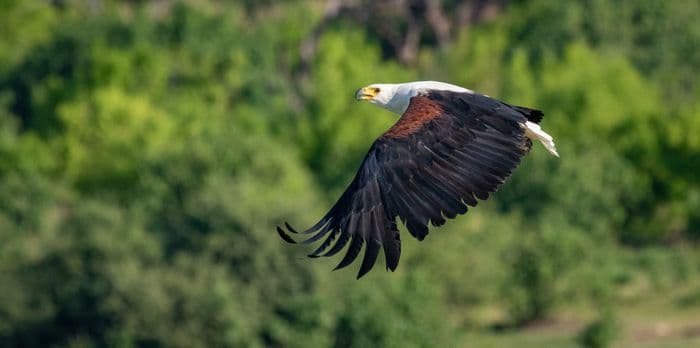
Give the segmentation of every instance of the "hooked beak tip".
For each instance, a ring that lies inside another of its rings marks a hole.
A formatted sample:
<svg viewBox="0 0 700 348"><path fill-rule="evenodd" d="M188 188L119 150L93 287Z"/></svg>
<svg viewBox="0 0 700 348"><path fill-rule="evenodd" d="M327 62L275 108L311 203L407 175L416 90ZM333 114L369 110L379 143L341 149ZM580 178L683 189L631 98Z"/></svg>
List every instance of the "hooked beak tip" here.
<svg viewBox="0 0 700 348"><path fill-rule="evenodd" d="M372 89L370 88L365 87L358 89L355 94L355 99L358 101L362 101L369 100L373 99L376 93L373 93Z"/></svg>

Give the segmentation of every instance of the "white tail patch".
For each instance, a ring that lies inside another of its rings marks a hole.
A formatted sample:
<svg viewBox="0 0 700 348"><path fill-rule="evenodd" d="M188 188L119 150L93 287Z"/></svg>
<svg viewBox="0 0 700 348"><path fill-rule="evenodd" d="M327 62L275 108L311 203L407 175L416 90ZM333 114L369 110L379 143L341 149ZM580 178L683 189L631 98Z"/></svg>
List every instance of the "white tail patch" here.
<svg viewBox="0 0 700 348"><path fill-rule="evenodd" d="M542 143L542 144L548 152L557 157L559 157L553 139L553 137L544 131L542 129L538 124L528 121L524 125L525 131L525 135L532 140L537 140Z"/></svg>

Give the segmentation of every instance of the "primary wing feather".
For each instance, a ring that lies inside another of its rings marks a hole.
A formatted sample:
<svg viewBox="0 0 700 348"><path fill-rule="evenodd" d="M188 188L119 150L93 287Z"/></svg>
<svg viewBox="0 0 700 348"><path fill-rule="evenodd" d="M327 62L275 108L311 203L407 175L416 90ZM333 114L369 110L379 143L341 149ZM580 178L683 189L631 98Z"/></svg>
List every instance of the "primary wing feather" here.
<svg viewBox="0 0 700 348"><path fill-rule="evenodd" d="M335 269L346 267L358 257L363 246L365 251L357 278L370 271L377 259L380 249L384 249L386 268L393 271L398 265L401 250L396 218L400 218L414 237L422 241L428 233L429 222L435 226L442 225L445 220L467 212L468 207L477 205L476 198L485 199L501 185L532 146L521 125L533 110L513 107L485 96L476 94L439 91L413 97L407 110L395 125L374 142L350 185L326 215L315 225L302 233L312 235L302 243L310 243L326 238L309 256L332 256L349 244L345 255ZM287 224L287 230L278 227L278 233L287 242L296 242L285 232L298 233Z"/></svg>

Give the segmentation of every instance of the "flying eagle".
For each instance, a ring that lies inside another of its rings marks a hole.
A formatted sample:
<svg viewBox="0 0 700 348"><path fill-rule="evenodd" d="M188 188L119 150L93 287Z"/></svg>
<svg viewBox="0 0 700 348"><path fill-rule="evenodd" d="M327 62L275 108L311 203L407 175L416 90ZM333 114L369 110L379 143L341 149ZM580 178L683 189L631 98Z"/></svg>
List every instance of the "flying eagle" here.
<svg viewBox="0 0 700 348"><path fill-rule="evenodd" d="M506 179L529 151L533 140L540 141L548 152L558 157L553 138L538 126L544 115L541 111L524 107L510 105L492 98L452 84L432 81L422 81L398 84L375 84L359 89L354 98L375 104L401 115L398 121L373 143L350 185L324 217L312 227L302 233L311 236L300 243L309 244L325 238L309 257L332 256L349 244L346 254L335 269L343 268L356 259L364 244L366 248L357 279L372 269L380 249L384 250L387 269L393 271L397 268L401 250L396 218L400 218L411 235L422 241L429 232L428 223L438 227L477 204L477 199L486 200ZM277 230L282 239L290 243L296 243L284 229L278 226ZM294 234L299 233L286 222L285 229Z"/></svg>

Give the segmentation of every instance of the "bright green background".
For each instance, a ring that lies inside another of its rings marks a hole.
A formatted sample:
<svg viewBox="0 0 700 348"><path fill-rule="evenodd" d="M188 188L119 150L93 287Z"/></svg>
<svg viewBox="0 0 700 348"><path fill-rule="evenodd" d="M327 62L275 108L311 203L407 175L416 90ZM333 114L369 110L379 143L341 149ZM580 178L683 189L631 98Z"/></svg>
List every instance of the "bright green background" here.
<svg viewBox="0 0 700 348"><path fill-rule="evenodd" d="M0 0L0 346L293 347L589 346L682 347L700 343L700 4L694 1L620 0L563 1L553 0L513 1L488 22L454 31L451 43L439 48L429 38L422 41L416 62L403 65L381 48L384 43L361 20L341 19L325 27L308 67L301 62L299 47L323 18L323 1L78 1ZM464 216L436 229L420 244L404 232L402 260L396 273L383 272L383 261L361 281L355 281L356 266L330 273L339 259L307 260L304 248L285 245L273 228L287 219L300 228L315 222L344 190L373 139L396 120L396 115L353 99L355 89L370 84L431 78L455 83L513 103L545 110L544 128L555 137L562 158L552 158L538 144L499 193Z"/></svg>

